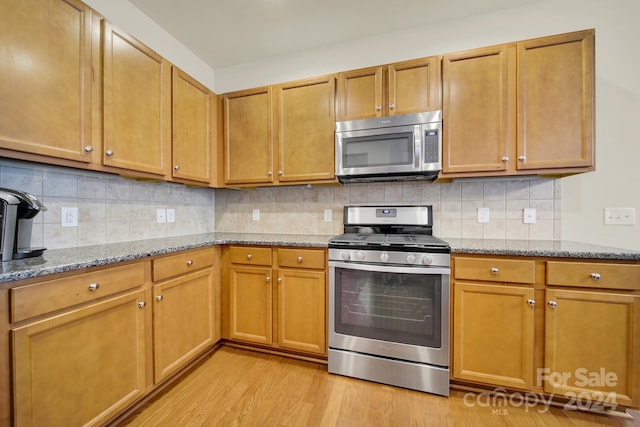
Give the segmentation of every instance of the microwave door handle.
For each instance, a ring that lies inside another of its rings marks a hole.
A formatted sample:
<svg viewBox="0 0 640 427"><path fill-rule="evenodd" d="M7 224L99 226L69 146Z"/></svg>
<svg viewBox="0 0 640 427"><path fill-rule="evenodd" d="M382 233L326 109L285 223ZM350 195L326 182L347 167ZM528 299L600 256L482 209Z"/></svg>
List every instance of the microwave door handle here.
<svg viewBox="0 0 640 427"><path fill-rule="evenodd" d="M419 125L414 125L414 139L413 143L414 147L414 170L418 171L422 170L422 155L421 157L422 149L422 127Z"/></svg>

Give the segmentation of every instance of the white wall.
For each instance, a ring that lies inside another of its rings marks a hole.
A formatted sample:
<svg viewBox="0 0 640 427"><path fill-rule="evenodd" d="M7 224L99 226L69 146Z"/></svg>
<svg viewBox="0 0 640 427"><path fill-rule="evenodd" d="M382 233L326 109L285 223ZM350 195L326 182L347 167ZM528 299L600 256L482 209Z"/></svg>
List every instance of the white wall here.
<svg viewBox="0 0 640 427"><path fill-rule="evenodd" d="M637 222L640 222L640 192L636 187L639 180L640 141L634 125L640 117L640 80L636 76L640 67L640 51L637 47L636 19L640 14L640 3L636 0L549 0L461 20L359 40L301 54L216 70L215 74L175 40L125 0L87 0L88 4L106 16L110 21L126 30L219 93L286 81L328 73L512 41L591 28L596 28L596 172L562 179L561 235L563 239L640 249L640 226L603 226L603 207L631 207L636 209Z"/></svg>

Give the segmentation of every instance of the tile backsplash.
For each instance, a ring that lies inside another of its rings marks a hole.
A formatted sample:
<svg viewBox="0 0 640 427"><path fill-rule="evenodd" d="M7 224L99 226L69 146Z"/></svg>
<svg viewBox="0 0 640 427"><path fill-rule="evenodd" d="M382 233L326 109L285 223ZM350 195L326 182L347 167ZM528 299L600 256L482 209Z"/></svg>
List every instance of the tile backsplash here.
<svg viewBox="0 0 640 427"><path fill-rule="evenodd" d="M213 232L214 190L203 188L190 188L183 185L170 183L128 180L114 175L68 169L29 163L0 160L0 187L22 190L31 193L43 202L47 210L37 215L33 221L32 246L43 246L49 249L66 248L142 239ZM78 227L61 227L61 207L78 207ZM155 220L157 208L175 208L175 222L159 224Z"/></svg>
<svg viewBox="0 0 640 427"><path fill-rule="evenodd" d="M561 179L526 177L514 179L484 179L463 180L450 183L424 183L418 182L351 184L342 186L279 187L244 190L194 188L172 183L128 180L114 175L0 159L0 186L29 192L40 198L48 210L34 217L32 245L55 249L143 239L213 232L238 232L276 234L336 235L342 233L344 205L407 204L429 204L434 206L434 235L447 238L481 238L543 240L560 238ZM61 227L61 207L78 207L78 227ZM176 223L156 223L156 212L158 208L175 209ZM523 208L536 208L536 224L523 224ZM479 207L489 208L489 223L477 223ZM325 222L325 210L331 210L332 221ZM259 210L259 220L254 220L254 210Z"/></svg>
<svg viewBox="0 0 640 427"><path fill-rule="evenodd" d="M458 238L481 238L543 240L560 238L561 180L533 177L520 177L515 179L483 179L463 180L450 183L422 183L418 182L351 184L343 186L293 187L269 188L254 190L216 190L215 213L215 230L221 232L277 233L333 235L342 233L342 209L344 205L407 204L431 204L434 209L434 234L441 237ZM523 208L536 208L536 224L523 224ZM489 223L477 223L477 212L480 207L489 208ZM324 211L330 208L332 215L332 222L324 222ZM254 220L253 215L255 208L260 211L260 220Z"/></svg>

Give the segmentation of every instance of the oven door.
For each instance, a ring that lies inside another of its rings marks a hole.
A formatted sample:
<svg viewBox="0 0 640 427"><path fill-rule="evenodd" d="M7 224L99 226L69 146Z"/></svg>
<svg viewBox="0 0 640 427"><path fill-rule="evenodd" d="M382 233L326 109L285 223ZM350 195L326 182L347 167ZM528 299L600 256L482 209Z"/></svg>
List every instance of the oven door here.
<svg viewBox="0 0 640 427"><path fill-rule="evenodd" d="M450 269L435 267L402 267L385 265L363 264L329 261L329 344L330 348L447 367L449 366L449 299Z"/></svg>

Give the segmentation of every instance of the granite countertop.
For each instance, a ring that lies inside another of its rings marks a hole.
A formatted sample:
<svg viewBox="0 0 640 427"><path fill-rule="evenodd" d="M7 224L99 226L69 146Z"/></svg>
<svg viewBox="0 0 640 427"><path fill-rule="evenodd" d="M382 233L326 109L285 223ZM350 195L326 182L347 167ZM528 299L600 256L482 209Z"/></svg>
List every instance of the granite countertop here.
<svg viewBox="0 0 640 427"><path fill-rule="evenodd" d="M201 234L162 238L65 249L57 249L47 250L41 257L0 263L0 283L7 282L65 272L172 253L195 248L224 244L268 245L327 248L329 239L333 236L271 234L224 233ZM601 246L569 241L542 241L479 239L447 239L453 254L472 254L579 258L640 261L640 251Z"/></svg>

